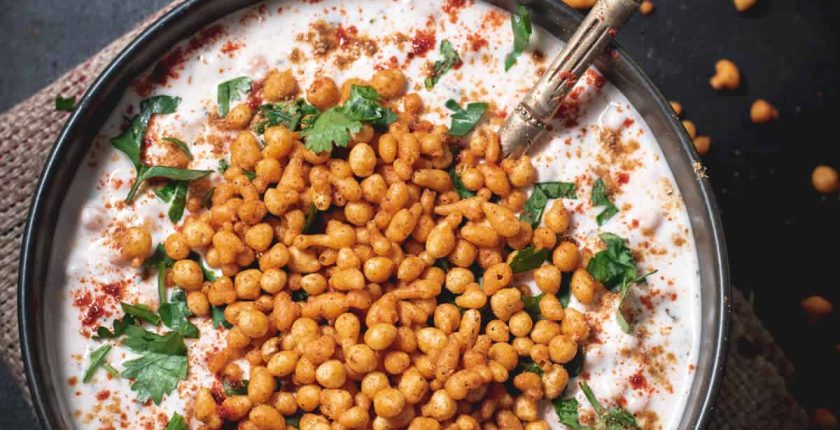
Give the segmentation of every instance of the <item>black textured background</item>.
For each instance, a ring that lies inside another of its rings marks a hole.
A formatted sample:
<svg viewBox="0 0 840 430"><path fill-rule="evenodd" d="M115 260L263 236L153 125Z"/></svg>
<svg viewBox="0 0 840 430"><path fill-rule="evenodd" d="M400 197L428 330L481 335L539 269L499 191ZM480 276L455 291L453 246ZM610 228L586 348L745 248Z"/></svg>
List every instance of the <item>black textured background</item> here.
<svg viewBox="0 0 840 430"><path fill-rule="evenodd" d="M734 286L754 295L757 312L796 365L796 378L790 389L807 408L826 406L840 413L840 349L840 319L837 314L817 324L808 324L798 302L809 294L821 294L840 305L840 202L838 195L820 196L810 186L810 173L816 164L828 164L840 169L840 139L837 134L840 73L839 48L840 2L832 0L759 0L756 8L740 15L728 0L659 0L653 15L636 17L618 39L669 99L679 100L701 134L712 136L712 148L705 160L722 212L728 244ZM0 0L0 112L14 105L131 28L138 21L165 4L167 0ZM39 427L4 368L0 367L0 429L26 429ZM742 69L742 88L730 94L717 93L707 85L716 59L731 58ZM749 106L759 96L773 102L782 115L775 123L758 126L749 122Z"/></svg>

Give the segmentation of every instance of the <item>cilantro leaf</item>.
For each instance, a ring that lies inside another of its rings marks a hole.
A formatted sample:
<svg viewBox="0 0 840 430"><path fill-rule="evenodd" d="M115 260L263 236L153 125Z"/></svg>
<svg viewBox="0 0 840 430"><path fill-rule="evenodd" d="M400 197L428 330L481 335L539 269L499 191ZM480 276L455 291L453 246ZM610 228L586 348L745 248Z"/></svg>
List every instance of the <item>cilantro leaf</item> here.
<svg viewBox="0 0 840 430"><path fill-rule="evenodd" d="M361 131L363 124L359 121L351 118L338 107L333 107L317 116L313 124L308 128L302 131L301 135L305 140L305 147L311 151L318 153L326 151L332 151L334 145L342 147L346 147L350 140L351 134Z"/></svg>
<svg viewBox="0 0 840 430"><path fill-rule="evenodd" d="M206 209L210 209L212 205L212 200L213 194L215 191L215 186L209 188L204 195L201 200L201 207L205 208Z"/></svg>
<svg viewBox="0 0 840 430"><path fill-rule="evenodd" d="M173 144L182 152L187 156L189 160L193 160L194 158L188 145L183 141L177 138L173 137L163 137L163 140Z"/></svg>
<svg viewBox="0 0 840 430"><path fill-rule="evenodd" d="M285 417L285 422L287 426L292 426L296 428L300 428L300 416L292 416L288 417Z"/></svg>
<svg viewBox="0 0 840 430"><path fill-rule="evenodd" d="M228 396L239 395L243 395L247 394L247 391L249 380L245 379L238 381L232 381L226 378L224 378L222 382L223 392Z"/></svg>
<svg viewBox="0 0 840 430"><path fill-rule="evenodd" d="M306 119L318 114L318 110L313 106L301 98L292 103L286 103L282 102L273 104L265 104L260 107L260 116L265 119L257 123L254 130L259 134L263 134L267 128L274 126L281 125L285 126L289 131L298 131L301 126L305 125Z"/></svg>
<svg viewBox="0 0 840 430"><path fill-rule="evenodd" d="M176 332L168 332L164 335L160 335L149 331L137 326L128 326L125 331L126 337L124 341L124 345L138 352L152 352L171 355L186 355L187 351L182 335Z"/></svg>
<svg viewBox="0 0 840 430"><path fill-rule="evenodd" d="M574 183L564 182L544 182L542 183L536 183L532 192L524 206L523 212L520 216L520 220L528 222L534 227L538 227L541 221L542 216L549 199L556 199L561 198L576 199L576 187Z"/></svg>
<svg viewBox="0 0 840 430"><path fill-rule="evenodd" d="M539 306L544 294L540 294L535 296L521 296L521 299L524 304L524 309L531 317L534 320L542 319L541 311Z"/></svg>
<svg viewBox="0 0 840 430"><path fill-rule="evenodd" d="M224 328L229 329L233 327L226 319L224 315L225 306L211 306L211 312L212 324L214 328Z"/></svg>
<svg viewBox="0 0 840 430"><path fill-rule="evenodd" d="M532 245L529 246L517 252L510 264L513 273L519 273L535 269L548 260L551 254L551 250L547 249L537 249Z"/></svg>
<svg viewBox="0 0 840 430"><path fill-rule="evenodd" d="M172 203L168 212L168 217L173 223L177 223L182 218L186 203L186 199L189 185L189 181L177 181L173 198Z"/></svg>
<svg viewBox="0 0 840 430"><path fill-rule="evenodd" d="M636 278L637 272L632 253L626 245L626 240L614 234L605 232L600 234L599 237L606 245L606 249L599 252L594 255L587 265L587 269L593 277L613 291L617 291L623 283L628 283Z"/></svg>
<svg viewBox="0 0 840 430"><path fill-rule="evenodd" d="M466 136L476 125L481 119L488 107L488 103L469 103L464 110L455 100L451 99L446 102L445 106L454 112L451 116L451 125L448 134L454 136Z"/></svg>
<svg viewBox="0 0 840 430"><path fill-rule="evenodd" d="M124 368L122 376L135 379L131 386L131 390L136 392L138 402L144 403L150 399L156 404L160 404L163 395L171 393L177 386L180 381L186 379L187 375L188 360L186 355L172 355L153 352L146 352L138 358L124 363Z"/></svg>
<svg viewBox="0 0 840 430"><path fill-rule="evenodd" d="M83 378L83 382L86 383L90 382L97 369L104 366L105 362L105 358L110 351L112 347L106 344L102 346L91 352L90 357L90 363L87 369L84 374Z"/></svg>
<svg viewBox="0 0 840 430"><path fill-rule="evenodd" d="M196 253L191 253L189 258L196 261L203 273L204 278L208 281L213 282L217 280L218 276L215 271L206 267L200 255Z"/></svg>
<svg viewBox="0 0 840 430"><path fill-rule="evenodd" d="M219 161L218 159L218 164L217 171L220 173L224 174L226 171L230 166L226 159L220 159Z"/></svg>
<svg viewBox="0 0 840 430"><path fill-rule="evenodd" d="M226 117L229 112L231 102L241 99L244 94L251 91L252 81L250 78L242 76L220 83L217 88L217 101L219 114L222 118Z"/></svg>
<svg viewBox="0 0 840 430"><path fill-rule="evenodd" d="M596 219L599 226L603 224L618 213L619 210L608 197L606 186L602 178L598 178L593 185L591 196L591 201L594 206L605 206L604 210L597 215Z"/></svg>
<svg viewBox="0 0 840 430"><path fill-rule="evenodd" d="M559 422L574 430L587 430L589 428L580 424L578 411L579 405L578 401L573 397L569 398L558 398L553 401L553 405L559 419Z"/></svg>
<svg viewBox="0 0 840 430"><path fill-rule="evenodd" d="M572 360L564 364L570 379L577 376L582 372L585 359L585 351L583 347L579 347L578 351Z"/></svg>
<svg viewBox="0 0 840 430"><path fill-rule="evenodd" d="M581 381L579 385L585 396L595 411L598 417L598 421L596 427L597 429L612 430L642 430L636 421L634 416L622 408L618 407L611 408L608 410L602 406L595 396L591 389L586 382Z"/></svg>
<svg viewBox="0 0 840 430"><path fill-rule="evenodd" d="M186 430L188 429L186 421L183 416L177 413L173 413L173 414L164 430Z"/></svg>
<svg viewBox="0 0 840 430"><path fill-rule="evenodd" d="M524 5L518 5L515 11L511 16L511 25L514 38L514 44L513 51L506 57L505 64L505 71L507 71L515 64L517 59L527 47L532 33L531 14L529 10Z"/></svg>
<svg viewBox="0 0 840 430"><path fill-rule="evenodd" d="M244 169L242 170L242 174L248 178L248 179L252 181L257 178L256 172Z"/></svg>
<svg viewBox="0 0 840 430"><path fill-rule="evenodd" d="M139 304L133 305L122 302L121 307L125 314L130 315L134 317L147 322L154 325L158 325L160 323L160 319L147 305L143 304Z"/></svg>
<svg viewBox="0 0 840 430"><path fill-rule="evenodd" d="M138 175L125 200L126 203L130 203L133 199L141 184L145 181L152 178L164 178L181 181L189 181L202 178L213 172L209 170L199 170L183 169L165 166L149 166L141 165L138 171Z"/></svg>
<svg viewBox="0 0 840 430"><path fill-rule="evenodd" d="M153 114L169 114L174 113L177 107L180 102L180 98L160 95L143 100L140 104L140 113L134 116L130 121L129 127L120 135L110 140L114 147L127 155L137 171L139 177L139 171L143 165L141 159L141 147L144 136L150 120Z"/></svg>
<svg viewBox="0 0 840 430"><path fill-rule="evenodd" d="M126 314L123 318L114 320L112 324L113 330L110 330L103 326L98 326L96 335L92 336L92 339L96 340L117 338L123 334L128 326L137 324L133 316Z"/></svg>
<svg viewBox="0 0 840 430"><path fill-rule="evenodd" d="M454 162L449 171L449 175L453 183L453 187L456 191L461 199L471 198L476 196L476 193L466 188L462 181L457 173L456 168Z"/></svg>
<svg viewBox="0 0 840 430"><path fill-rule="evenodd" d="M391 110L382 106L379 102L380 98L379 94L372 87L366 86L352 85L350 96L341 109L346 116L352 119L369 123L375 128L379 130L384 130L389 125L397 120L397 115Z"/></svg>
<svg viewBox="0 0 840 430"><path fill-rule="evenodd" d="M544 371L540 368L538 364L533 361L533 359L527 357L520 360L519 365L523 372L530 372L535 373L541 376L544 374Z"/></svg>
<svg viewBox="0 0 840 430"><path fill-rule="evenodd" d="M433 88L438 82L443 75L455 66L461 63L461 60L459 55L454 49L450 41L448 40L443 40L440 45L440 52L443 58L444 59L436 61L433 65L433 71L431 76L426 78L424 82L427 89Z"/></svg>
<svg viewBox="0 0 840 430"><path fill-rule="evenodd" d="M176 192L178 184L177 182L169 181L167 184L154 190L154 194L161 200L166 203L171 202Z"/></svg>
<svg viewBox="0 0 840 430"><path fill-rule="evenodd" d="M73 96L65 98L58 94L55 99L55 109L58 111L63 111L70 112L74 111L76 98Z"/></svg>
<svg viewBox="0 0 840 430"><path fill-rule="evenodd" d="M169 301L161 304L158 310L161 319L165 326L180 334L186 338L199 338L199 329L187 319L192 315L187 306L185 293L181 289L176 289L172 294Z"/></svg>

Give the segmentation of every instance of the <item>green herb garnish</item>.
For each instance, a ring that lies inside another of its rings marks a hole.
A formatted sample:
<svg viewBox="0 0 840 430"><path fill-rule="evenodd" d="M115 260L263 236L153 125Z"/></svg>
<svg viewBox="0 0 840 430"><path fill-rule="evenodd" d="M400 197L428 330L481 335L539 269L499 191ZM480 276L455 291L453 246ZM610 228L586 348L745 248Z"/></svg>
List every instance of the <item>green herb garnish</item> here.
<svg viewBox="0 0 840 430"><path fill-rule="evenodd" d="M173 413L173 414L164 430L187 430L187 424L183 416L177 413Z"/></svg>
<svg viewBox="0 0 840 430"><path fill-rule="evenodd" d="M510 264L513 273L519 273L535 269L537 268L550 258L551 250L547 249L537 249L532 245L518 251L517 252Z"/></svg>
<svg viewBox="0 0 840 430"><path fill-rule="evenodd" d="M451 99L446 102L445 106L454 112L451 116L451 125L448 134L454 136L462 137L467 135L476 125L481 119L488 107L488 103L469 103L465 109L460 106L455 100Z"/></svg>
<svg viewBox="0 0 840 430"><path fill-rule="evenodd" d="M507 71L516 63L517 59L527 47L532 33L531 14L529 10L524 5L518 5L515 11L511 16L511 25L514 37L514 44L513 51L505 58L505 71Z"/></svg>
<svg viewBox="0 0 840 430"><path fill-rule="evenodd" d="M593 185L591 196L591 201L594 206L603 206L605 207L602 212L598 214L596 219L599 226L603 224L619 212L619 210L608 197L606 186L602 178L598 178Z"/></svg>
<svg viewBox="0 0 840 430"><path fill-rule="evenodd" d="M207 176L211 171L193 170L162 166L148 166L143 163L141 157L142 142L150 120L153 114L170 114L175 112L180 101L179 97L156 96L142 101L140 105L140 113L131 119L129 127L120 135L111 139L112 145L126 155L135 167L136 178L125 200L129 204L144 181L153 178L163 178L188 181Z"/></svg>
<svg viewBox="0 0 840 430"><path fill-rule="evenodd" d="M303 99L299 99L292 103L286 103L282 102L273 104L265 104L260 107L261 117L265 119L256 124L255 131L259 134L263 134L267 128L274 126L281 125L285 126L289 131L298 131L303 125L307 125L307 120L313 116L318 114L318 110Z"/></svg>
<svg viewBox="0 0 840 430"><path fill-rule="evenodd" d="M194 160L193 156L189 147L185 142L177 138L173 137L164 137L163 140L173 144L182 152L187 156L189 160Z"/></svg>
<svg viewBox="0 0 840 430"><path fill-rule="evenodd" d="M225 377L222 382L223 391L227 396L240 395L247 395L248 382L247 378L237 382L231 381Z"/></svg>
<svg viewBox="0 0 840 430"><path fill-rule="evenodd" d="M579 417L579 402L573 397L563 399L558 398L553 401L553 405L558 416L559 422L574 430L589 430L589 428L580 424Z"/></svg>
<svg viewBox="0 0 840 430"><path fill-rule="evenodd" d="M233 327L226 319L224 314L225 306L211 306L211 312L212 324L214 328L224 328L229 329Z"/></svg>
<svg viewBox="0 0 840 430"><path fill-rule="evenodd" d="M128 304L123 302L121 305L122 310L128 315L147 322L154 325L158 325L160 323L160 319L147 305L143 304L134 304L136 305Z"/></svg>
<svg viewBox="0 0 840 430"><path fill-rule="evenodd" d="M219 159L218 162L217 171L223 175L230 166L227 160L225 159Z"/></svg>
<svg viewBox="0 0 840 430"><path fill-rule="evenodd" d="M186 338L199 338L199 329L187 319L192 315L187 306L186 296L183 290L177 289L172 292L169 300L159 306L158 312L164 325Z"/></svg>
<svg viewBox="0 0 840 430"><path fill-rule="evenodd" d="M66 98L59 95L55 97L55 109L58 111L64 111L69 112L73 111L75 107L75 103L76 99L75 96L68 97Z"/></svg>
<svg viewBox="0 0 840 430"><path fill-rule="evenodd" d="M112 346L105 344L90 353L90 363L83 377L83 382L87 383L91 381L97 369L101 367L116 377L120 373L105 361L105 358L110 351Z"/></svg>
<svg viewBox="0 0 840 430"><path fill-rule="evenodd" d="M188 363L186 346L181 335L175 331L160 335L153 333L136 326L129 326L126 330L126 338L123 344L142 355L138 358L125 362L122 375L127 378L135 378L130 388L136 392L138 402L144 403L150 399L159 405L164 394L171 393L182 379L186 379Z"/></svg>
<svg viewBox="0 0 840 430"><path fill-rule="evenodd" d="M217 88L217 98L218 110L220 117L224 118L229 113L231 102L241 99L244 94L251 91L252 81L250 78L243 76L220 83Z"/></svg>
<svg viewBox="0 0 840 430"><path fill-rule="evenodd" d="M620 294L619 306L616 315L619 324L625 332L629 332L631 328L622 311L623 305L631 285L635 283L644 281L646 277L655 272L649 273L639 277L632 253L626 245L627 241L623 238L611 233L603 233L598 236L606 245L606 249L595 254L587 265L587 269L592 276L611 290Z"/></svg>
<svg viewBox="0 0 840 430"><path fill-rule="evenodd" d="M535 296L521 296L521 299L524 304L524 310L531 316L532 320L542 319L540 308L540 303L545 294L540 294Z"/></svg>
<svg viewBox="0 0 840 430"><path fill-rule="evenodd" d="M440 54L444 57L433 64L433 71L431 76L426 78L424 83L426 88L429 89L433 88L438 82L442 76L452 68L461 62L460 56L454 49L450 41L448 40L443 40L440 45Z"/></svg>
<svg viewBox="0 0 840 430"><path fill-rule="evenodd" d="M579 385L585 396L595 411L597 421L593 427L584 426L580 422L578 410L579 404L575 398L557 399L553 401L554 408L558 415L560 423L565 425L574 430L641 430L641 428L632 414L620 407L616 407L608 409L604 408L594 395L587 383L582 381Z"/></svg>
<svg viewBox="0 0 840 430"><path fill-rule="evenodd" d="M380 129L396 121L396 114L379 103L379 96L374 89L370 87L354 85L351 89L351 96L344 105L333 107L315 116L310 126L302 130L301 134L305 141L306 148L314 152L332 151L334 146L346 147L351 139L351 134L361 132L364 121Z"/></svg>
<svg viewBox="0 0 840 430"><path fill-rule="evenodd" d="M384 130L389 125L397 120L397 115L391 110L382 106L379 101L381 97L372 87L353 85L348 99L341 108L344 113L350 118L368 123L378 130Z"/></svg>
<svg viewBox="0 0 840 430"><path fill-rule="evenodd" d="M126 313L123 318L114 320L112 324L113 329L111 330L103 326L98 326L96 335L92 336L92 339L96 340L117 338L123 334L128 326L136 325L136 321L134 317Z"/></svg>
<svg viewBox="0 0 840 430"><path fill-rule="evenodd" d="M556 199L561 198L576 199L576 187L574 183L562 182L545 182L541 183L536 183L532 192L529 198L524 205L523 212L520 216L520 220L528 222L535 228L539 226L544 210L548 203L549 199Z"/></svg>

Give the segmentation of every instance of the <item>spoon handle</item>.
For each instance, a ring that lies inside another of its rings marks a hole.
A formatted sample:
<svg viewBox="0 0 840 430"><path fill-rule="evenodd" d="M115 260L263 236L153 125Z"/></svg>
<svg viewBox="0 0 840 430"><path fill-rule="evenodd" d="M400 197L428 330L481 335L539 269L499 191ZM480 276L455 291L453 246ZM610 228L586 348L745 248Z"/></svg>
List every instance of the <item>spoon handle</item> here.
<svg viewBox="0 0 840 430"><path fill-rule="evenodd" d="M586 71L632 15L638 10L641 0L599 0L594 6L571 37L563 49L530 92L515 108L500 130L499 134L503 152L505 156L519 157L543 134L547 120L551 119L577 81Z"/></svg>

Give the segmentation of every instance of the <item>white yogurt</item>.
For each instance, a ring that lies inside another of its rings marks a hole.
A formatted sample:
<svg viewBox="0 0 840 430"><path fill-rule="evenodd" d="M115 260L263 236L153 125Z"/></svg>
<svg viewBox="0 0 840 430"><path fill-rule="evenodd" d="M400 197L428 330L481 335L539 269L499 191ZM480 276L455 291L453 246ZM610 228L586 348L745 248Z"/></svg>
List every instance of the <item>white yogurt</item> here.
<svg viewBox="0 0 840 430"><path fill-rule="evenodd" d="M126 380L110 378L100 369L90 384L81 382L89 353L101 344L88 338L92 330L122 316L118 301L158 305L154 275L142 280L137 269L115 262L114 233L120 228L148 223L156 244L172 232L173 226L166 216L167 206L145 190L131 207L120 204L135 173L125 156L110 147L108 139L119 134L124 114L136 113L138 101L151 93L182 97L176 114L157 117L146 136L175 136L196 144L191 169L214 169L220 156L211 143L214 138L229 143L233 137L206 126L208 113L214 110L217 84L238 76L262 77L270 68L291 68L303 87L320 73L340 83L349 78L369 78L377 68L399 66L409 78L410 91L420 94L427 108L426 119L436 123L449 123L445 100L491 102L490 122L498 127L563 45L546 31L536 27L529 49L507 74L502 66L513 42L508 13L482 2L447 0L329 0L304 2L271 2L241 11L222 20L176 48L185 59L172 70L164 85L148 86L146 75L127 92L102 130L73 183L62 208L55 248L48 275L50 305L55 312L49 349L55 380L66 383L65 412L73 415L77 428L162 428L171 412L187 412L197 387L211 385L214 379L206 369L206 352L221 344L224 333L205 320L196 319L202 335L199 340L189 340L190 377L158 406L137 404ZM648 428L674 428L679 421L694 373L699 335L699 273L694 242L683 200L654 136L627 99L593 70L582 80L576 93L581 105L564 109L569 115L556 121L546 141L533 151L540 181L558 180L576 182L578 199L563 201L572 214L572 235L585 250L599 251L598 232L610 231L628 239L630 247L640 255L640 270L659 270L646 285L634 286L628 300L635 324L633 334L624 333L615 322L616 297L609 295L598 305L584 306L573 299L572 306L585 312L594 329L582 375L604 405L620 404L638 416ZM355 55L363 44L350 42L321 58L314 54L312 44L302 41L316 20L324 20L348 34L375 42L376 53ZM622 211L599 229L594 219L601 208L592 208L589 198L592 183L600 176L615 184L614 202ZM438 46L445 39L450 41L463 59L463 66L447 73L431 91L422 86L431 63L439 59ZM116 368L135 355L127 349L116 345L107 358ZM409 53L425 41L421 34L435 35L431 49L411 59ZM617 147L608 147L600 136L607 130L619 138ZM578 389L570 389L587 411L590 407ZM546 405L548 419L554 428L563 428Z"/></svg>

